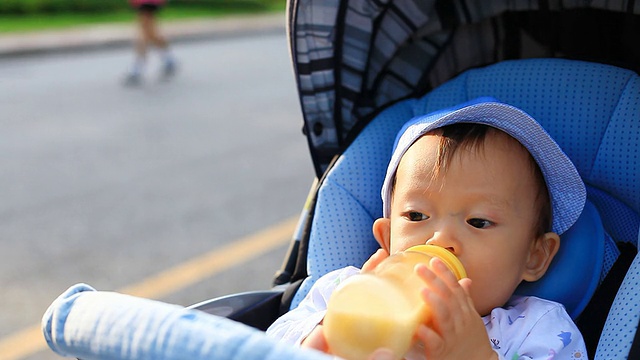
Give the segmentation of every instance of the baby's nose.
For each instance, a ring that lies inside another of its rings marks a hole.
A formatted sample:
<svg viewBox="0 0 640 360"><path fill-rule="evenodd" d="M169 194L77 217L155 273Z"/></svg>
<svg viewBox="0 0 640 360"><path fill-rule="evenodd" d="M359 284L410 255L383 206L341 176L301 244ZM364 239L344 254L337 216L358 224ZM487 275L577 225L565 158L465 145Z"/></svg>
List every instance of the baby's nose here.
<svg viewBox="0 0 640 360"><path fill-rule="evenodd" d="M426 242L425 244L438 246L446 249L450 251L456 255L459 250L459 245L455 237L452 233L444 231L436 231Z"/></svg>

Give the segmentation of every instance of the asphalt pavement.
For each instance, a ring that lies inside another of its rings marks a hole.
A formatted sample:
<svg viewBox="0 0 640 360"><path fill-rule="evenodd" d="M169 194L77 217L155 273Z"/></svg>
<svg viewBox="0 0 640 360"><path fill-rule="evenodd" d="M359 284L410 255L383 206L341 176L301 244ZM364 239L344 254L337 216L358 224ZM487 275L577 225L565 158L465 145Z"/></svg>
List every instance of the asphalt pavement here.
<svg viewBox="0 0 640 360"><path fill-rule="evenodd" d="M0 58L14 56L24 56L37 54L76 51L88 51L94 49L101 49L109 47L130 46L136 34L135 23L122 23L112 24L81 26L69 29L9 34L0 34ZM285 32L285 12L254 15L230 16L222 18L209 18L175 21L168 21L160 24L161 31L171 42L188 41L221 37L248 35L258 32Z"/></svg>
<svg viewBox="0 0 640 360"><path fill-rule="evenodd" d="M183 305L242 291L267 288L283 257L290 234L274 236L273 246L256 258L208 256L246 239L265 244L263 230L285 223L299 212L313 175L300 125L299 102L288 56L284 13L261 16L161 23L162 30L170 39L181 66L179 75L166 82L157 77L153 63L142 87L121 87L120 72L129 63L135 31L133 24L86 27L61 31L0 36L4 49L0 57L0 106L4 115L2 147L5 156L2 163L3 219L0 229L3 246L0 276L2 283L0 322L0 359L58 359L46 349L38 321L54 297L75 282L86 282L102 290L114 290ZM179 280L179 288L169 288L166 273ZM199 275L186 284L183 271ZM235 264L220 268L230 258Z"/></svg>

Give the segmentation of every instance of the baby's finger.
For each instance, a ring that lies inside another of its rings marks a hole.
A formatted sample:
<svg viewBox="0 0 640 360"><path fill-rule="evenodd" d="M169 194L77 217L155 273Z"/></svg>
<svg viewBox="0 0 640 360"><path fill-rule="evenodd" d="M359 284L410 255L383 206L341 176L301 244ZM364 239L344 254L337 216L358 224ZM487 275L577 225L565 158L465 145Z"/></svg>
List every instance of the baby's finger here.
<svg viewBox="0 0 640 360"><path fill-rule="evenodd" d="M468 289L464 289L461 284L456 277L444 263L441 259L435 258L430 261L431 267L436 275L443 281L451 292L451 301L454 301L460 306L466 305L467 301L469 297L469 293Z"/></svg>
<svg viewBox="0 0 640 360"><path fill-rule="evenodd" d="M448 284L436 273L432 267L423 264L419 264L413 269L416 273L424 282L427 288L444 298L448 298L452 296L452 293L450 289Z"/></svg>
<svg viewBox="0 0 640 360"><path fill-rule="evenodd" d="M464 278L459 281L458 282L461 287L468 296L472 295L471 294L471 292L472 280L468 278Z"/></svg>
<svg viewBox="0 0 640 360"><path fill-rule="evenodd" d="M463 319L459 316L461 312L466 314L468 305L467 296L464 290L458 283L455 278L441 261L433 261L431 269L423 265L416 267L416 271L425 283L426 287L421 294L425 302L431 309L432 319L435 330L443 337L452 332L457 331L463 324Z"/></svg>
<svg viewBox="0 0 640 360"><path fill-rule="evenodd" d="M453 273L441 259L435 257L431 259L429 264L431 269L442 279L450 286L456 287L458 280Z"/></svg>
<svg viewBox="0 0 640 360"><path fill-rule="evenodd" d="M466 296L468 308L470 309L474 309L475 312L475 307L473 303L473 301L471 297L471 292L472 280L468 278L464 278L459 281L460 286L463 290Z"/></svg>
<svg viewBox="0 0 640 360"><path fill-rule="evenodd" d="M428 287L422 290L421 294L424 301L429 310L430 318L428 324L430 327L442 337L445 337L452 332L455 331L455 322L454 313L455 309L450 307L450 302L445 300L438 293L431 291Z"/></svg>
<svg viewBox="0 0 640 360"><path fill-rule="evenodd" d="M385 348L381 348L376 350L368 357L368 360L394 360L395 356L393 352L389 349Z"/></svg>
<svg viewBox="0 0 640 360"><path fill-rule="evenodd" d="M385 250L381 248L380 248L364 263L361 269L362 272L366 272L374 270L382 261L388 257L389 257L389 253Z"/></svg>
<svg viewBox="0 0 640 360"><path fill-rule="evenodd" d="M443 339L437 332L430 328L424 325L420 325L417 331L416 336L424 345L424 353L426 358L435 357L439 355L444 351L445 347L445 343Z"/></svg>
<svg viewBox="0 0 640 360"><path fill-rule="evenodd" d="M324 352L328 352L328 345L325 337L323 331L323 326L318 324L312 331L301 343L301 347L311 348L317 350Z"/></svg>

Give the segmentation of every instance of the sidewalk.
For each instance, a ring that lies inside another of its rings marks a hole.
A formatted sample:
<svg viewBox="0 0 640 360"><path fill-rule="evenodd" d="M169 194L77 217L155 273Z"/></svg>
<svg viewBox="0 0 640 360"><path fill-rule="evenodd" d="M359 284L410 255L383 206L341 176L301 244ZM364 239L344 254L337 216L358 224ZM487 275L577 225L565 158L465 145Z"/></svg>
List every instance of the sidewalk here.
<svg viewBox="0 0 640 360"><path fill-rule="evenodd" d="M136 32L134 23L128 24L98 25L53 31L4 35L0 33L0 59L4 57L71 51L87 50L120 46L131 46ZM213 19L203 19L165 22L160 25L164 34L171 42L243 35L255 33L276 32L285 33L285 16L283 12L274 14L252 15Z"/></svg>

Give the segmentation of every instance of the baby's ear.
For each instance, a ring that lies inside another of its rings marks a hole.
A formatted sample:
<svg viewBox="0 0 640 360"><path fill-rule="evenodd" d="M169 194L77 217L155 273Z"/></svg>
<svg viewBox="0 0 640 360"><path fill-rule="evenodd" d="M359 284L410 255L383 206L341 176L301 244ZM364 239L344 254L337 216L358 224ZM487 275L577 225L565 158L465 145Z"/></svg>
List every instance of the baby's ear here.
<svg viewBox="0 0 640 360"><path fill-rule="evenodd" d="M523 275L523 280L531 282L536 281L542 277L546 272L551 262L557 253L560 245L560 240L559 235L553 232L548 232L541 236L532 243L526 265L525 271Z"/></svg>
<svg viewBox="0 0 640 360"><path fill-rule="evenodd" d="M390 219L386 218L378 218L373 225L373 234L375 238L382 248L388 252L386 253L390 253Z"/></svg>

